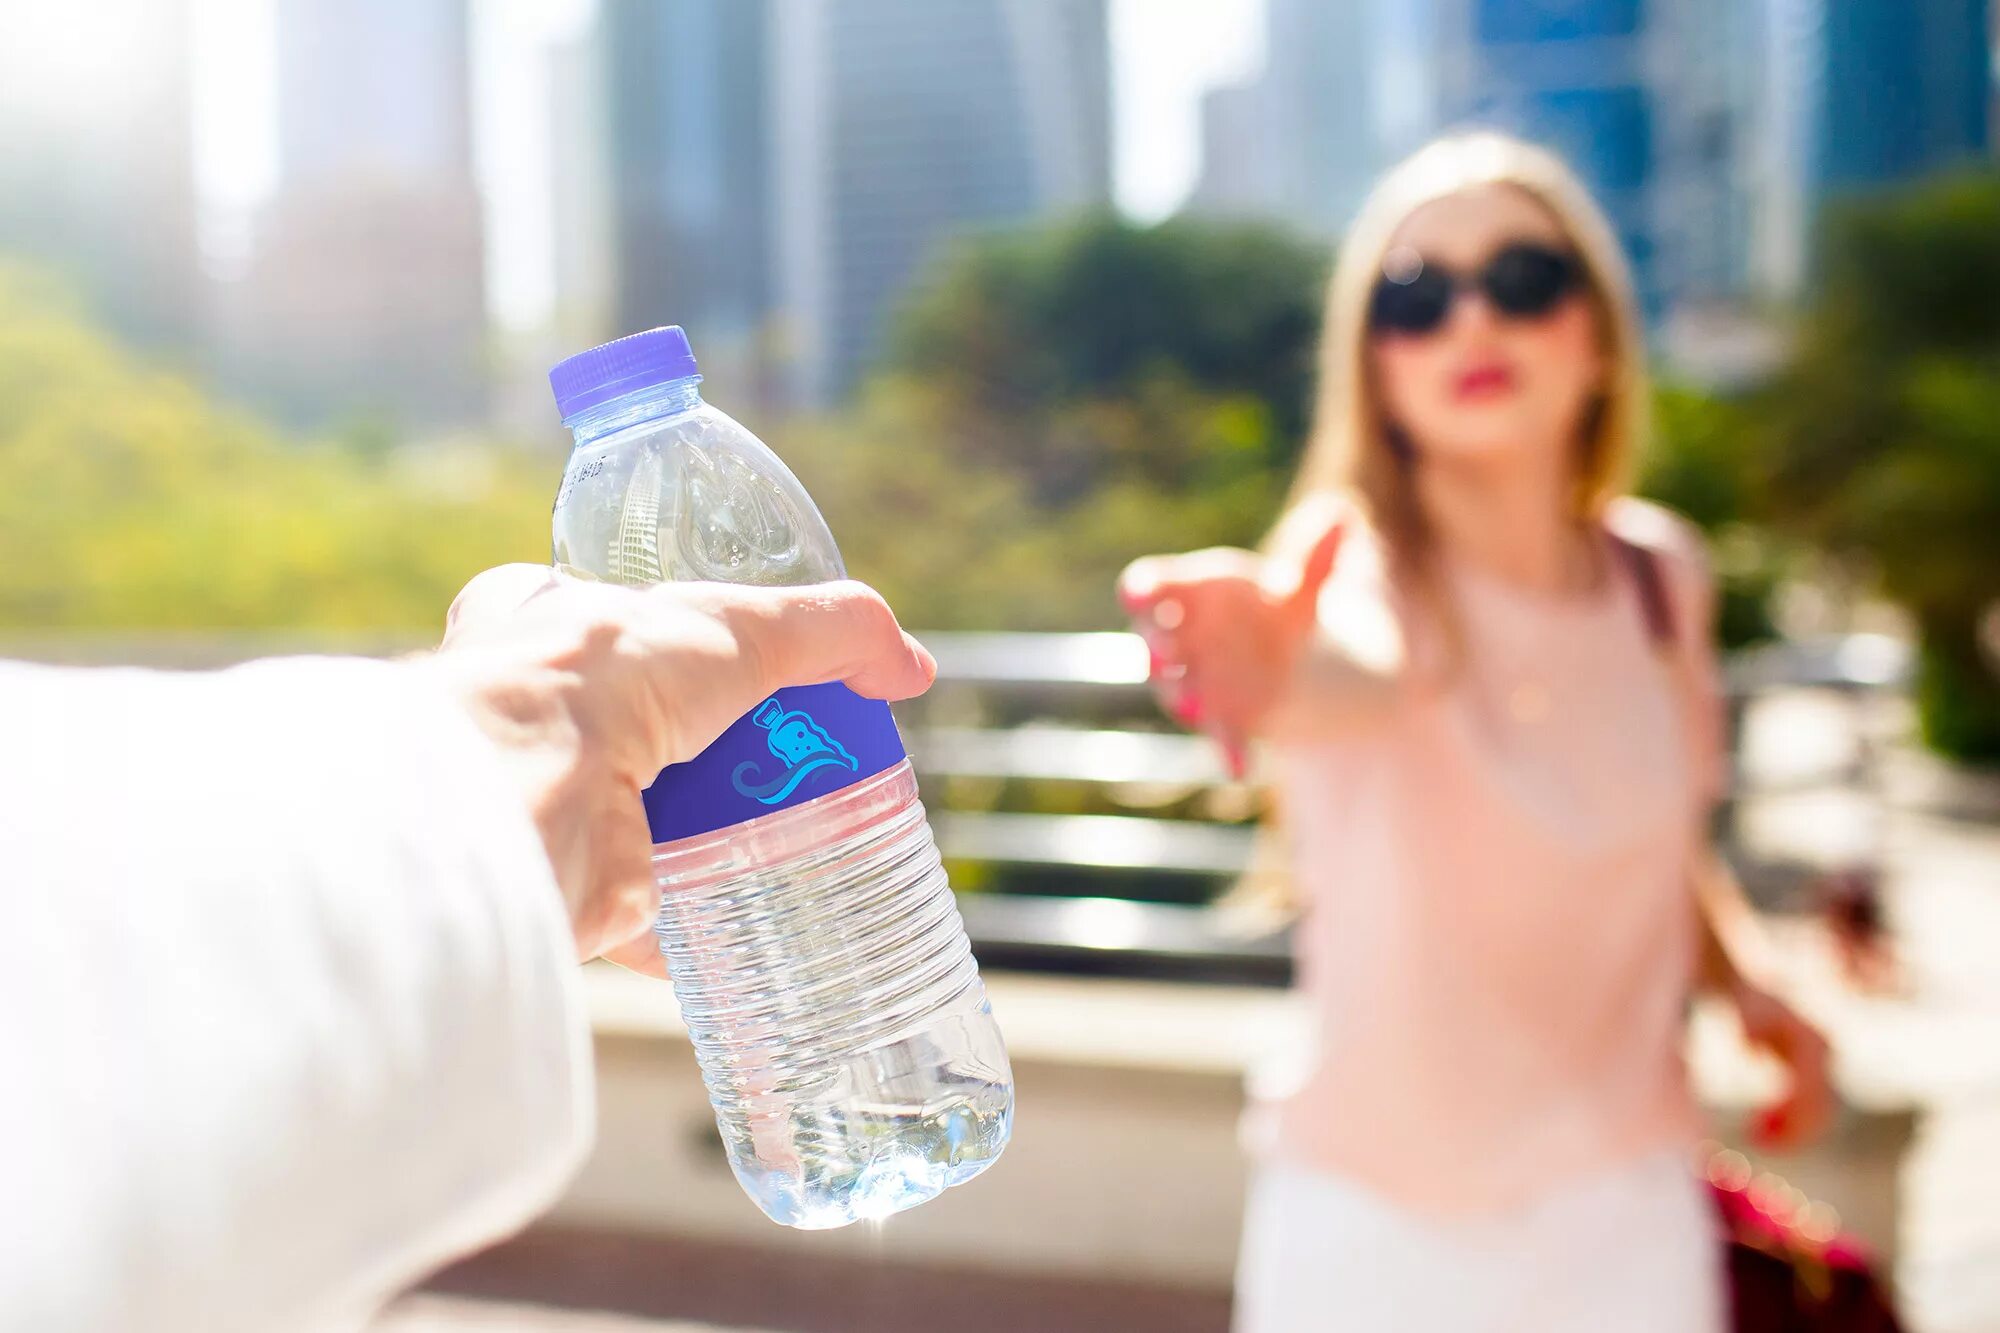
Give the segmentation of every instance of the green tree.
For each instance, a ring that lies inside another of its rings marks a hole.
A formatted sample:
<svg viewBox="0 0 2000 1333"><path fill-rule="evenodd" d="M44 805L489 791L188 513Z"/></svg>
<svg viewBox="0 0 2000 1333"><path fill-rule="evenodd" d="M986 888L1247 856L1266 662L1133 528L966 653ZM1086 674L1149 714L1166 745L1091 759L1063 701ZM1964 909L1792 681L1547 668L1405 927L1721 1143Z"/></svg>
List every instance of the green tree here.
<svg viewBox="0 0 2000 1333"><path fill-rule="evenodd" d="M1121 623L1113 582L1127 560L1149 551L1256 540L1278 505L1283 476L1268 462L1269 414L1255 400L1204 395L1162 376L1130 398L1098 398L1052 407L1026 428L971 409L948 388L893 375L873 382L850 411L833 419L798 424L775 441L813 495L840 538L850 571L884 591L906 623L933 628L1090 629ZM1005 447L1018 428L1123 462L1082 493L1058 498L1037 495L1020 475L976 462Z"/></svg>
<svg viewBox="0 0 2000 1333"><path fill-rule="evenodd" d="M1119 568L1145 551L1255 541L1274 513L1304 429L1325 254L1268 228L1175 221L1146 228L1096 216L1078 222L968 240L945 258L897 320L888 358L848 411L836 419L797 426L779 442L840 533L852 571L882 587L910 622L941 627L1091 628L1120 623L1113 586Z"/></svg>
<svg viewBox="0 0 2000 1333"><path fill-rule="evenodd" d="M1288 466L1302 438L1307 418L1327 253L1268 226L1175 219L1149 228L1098 215L1068 224L970 239L945 258L897 320L883 370L923 377L997 421L1025 421L1081 401L1136 401L1154 380L1167 379L1200 395L1256 401L1268 412L1273 463ZM1144 459L1107 459L1079 436L1026 436L1012 431L998 454L982 461L1015 474L1038 496L1054 499L1077 495Z"/></svg>
<svg viewBox="0 0 2000 1333"><path fill-rule="evenodd" d="M1688 517L1707 534L1718 586L1718 637L1724 648L1736 649L1774 636L1770 609L1771 596L1788 563L1783 543L1753 521L1758 503L1757 423L1753 405L1678 385L1662 385L1655 392L1653 438L1640 466L1637 490Z"/></svg>
<svg viewBox="0 0 2000 1333"><path fill-rule="evenodd" d="M1806 313L1796 363L1773 394L1771 470L1766 496L1772 512L1808 538L1834 551L1872 560L1887 592L1910 609L1920 629L1922 660L1918 705L1927 736L1938 748L1969 758L2000 761L2000 680L1978 644L1978 623L2000 597L2000 174L1985 172L1938 181L1907 193L1854 203L1829 217L1822 246L1822 273L1815 303Z"/></svg>
<svg viewBox="0 0 2000 1333"><path fill-rule="evenodd" d="M23 271L0 267L0 628L37 630L269 628L417 633L435 629L461 581L485 564L539 556L547 547L547 506L557 465L488 449L374 453L287 440L246 415L219 407L185 379L155 370L100 334L57 287Z"/></svg>

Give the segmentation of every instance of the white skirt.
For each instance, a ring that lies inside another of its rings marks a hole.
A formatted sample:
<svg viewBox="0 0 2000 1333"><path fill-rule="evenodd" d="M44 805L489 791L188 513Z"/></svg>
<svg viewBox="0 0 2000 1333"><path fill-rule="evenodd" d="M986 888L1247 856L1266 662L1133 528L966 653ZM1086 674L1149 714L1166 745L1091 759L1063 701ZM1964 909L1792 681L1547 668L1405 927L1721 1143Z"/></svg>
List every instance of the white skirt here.
<svg viewBox="0 0 2000 1333"><path fill-rule="evenodd" d="M1285 1164L1264 1165L1253 1177L1236 1287L1236 1333L1315 1333L1350 1330L1555 1333L1722 1333L1726 1323L1722 1240L1715 1214L1684 1153L1674 1150L1564 1186L1515 1210L1468 1219L1440 1219L1409 1212L1344 1179Z"/></svg>

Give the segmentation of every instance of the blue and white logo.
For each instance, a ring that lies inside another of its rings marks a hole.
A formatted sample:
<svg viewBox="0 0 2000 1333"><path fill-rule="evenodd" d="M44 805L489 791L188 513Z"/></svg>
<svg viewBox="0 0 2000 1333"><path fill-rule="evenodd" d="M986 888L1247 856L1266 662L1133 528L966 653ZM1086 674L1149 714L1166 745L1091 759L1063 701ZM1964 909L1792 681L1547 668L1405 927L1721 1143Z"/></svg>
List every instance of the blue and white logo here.
<svg viewBox="0 0 2000 1333"><path fill-rule="evenodd" d="M643 795L653 843L662 844L728 827L827 795L896 767L907 756L887 703L862 697L837 681L782 689L736 720L698 756L663 770Z"/></svg>
<svg viewBox="0 0 2000 1333"><path fill-rule="evenodd" d="M731 783L740 794L766 805L776 805L787 799L808 775L830 766L858 772L858 760L805 712L786 709L778 699L768 699L753 712L752 721L766 732L767 747L783 768L768 776L759 772L757 762L747 760L734 767Z"/></svg>

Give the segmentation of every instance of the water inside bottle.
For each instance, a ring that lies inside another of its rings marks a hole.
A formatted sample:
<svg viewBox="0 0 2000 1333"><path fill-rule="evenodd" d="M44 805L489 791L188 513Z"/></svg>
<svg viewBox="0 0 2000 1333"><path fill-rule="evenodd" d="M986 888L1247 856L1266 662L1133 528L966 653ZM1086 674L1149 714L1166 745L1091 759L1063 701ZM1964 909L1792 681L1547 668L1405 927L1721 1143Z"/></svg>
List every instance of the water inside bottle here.
<svg viewBox="0 0 2000 1333"><path fill-rule="evenodd" d="M786 1225L810 1230L880 1219L923 1203L981 1173L998 1158L1010 1134L1011 1094L990 1067L966 1069L967 1054L977 1050L981 1036L963 1015L943 1015L919 1032L847 1062L827 1078L825 1099L796 1096L761 1123L756 1112L728 1114L722 1127L732 1167L743 1187L769 1216ZM972 1012L990 1023L990 1012L982 998Z"/></svg>
<svg viewBox="0 0 2000 1333"><path fill-rule="evenodd" d="M895 769L798 807L712 834L656 848L654 866L665 894L657 930L716 1111L728 1159L743 1188L773 1220L806 1230L834 1227L911 1208L982 1172L998 1158L1011 1133L1013 1098L1009 1064L920 803L908 762Z"/></svg>

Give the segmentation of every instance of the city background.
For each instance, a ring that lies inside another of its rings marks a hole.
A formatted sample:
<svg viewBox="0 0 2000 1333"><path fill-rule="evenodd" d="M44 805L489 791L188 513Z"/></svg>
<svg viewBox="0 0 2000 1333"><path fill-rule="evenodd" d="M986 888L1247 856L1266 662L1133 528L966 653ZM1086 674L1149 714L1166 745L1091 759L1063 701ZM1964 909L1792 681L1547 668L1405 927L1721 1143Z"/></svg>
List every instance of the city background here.
<svg viewBox="0 0 2000 1333"><path fill-rule="evenodd" d="M1231 889L1254 861L1258 796L1152 714L1111 585L1137 554L1259 539L1306 432L1322 288L1342 227L1381 170L1441 131L1495 125L1556 147L1605 203L1635 268L1660 386L1639 486L1701 524L1715 553L1740 731L1725 842L1788 949L1789 967L1845 1050L1843 1127L1821 1155L1773 1167L1829 1199L1883 1251L1926 1333L2000 1331L2000 1190L1979 1171L2000 1136L2000 388L2000 4L1978 0L99 0L0 11L0 654L193 666L292 648L395 652L431 642L456 588L484 565L547 558L549 508L567 445L544 380L554 360L611 337L669 322L688 328L712 399L774 445L821 503L850 563L937 644L946 679L904 722L1022 1076L1023 1140L990 1179L863 1240L774 1238L717 1173L691 1060L664 998L595 972L605 1143L554 1226L461 1272L400 1315L399 1327L538 1328L537 1302L778 1329L898 1329L914 1292L980 1292L962 1327L1221 1328L1242 1178L1232 1127L1262 1034L1279 1022L1284 947L1230 917ZM1841 963L1837 880L1867 883L1901 961L1893 984ZM1719 1138L1759 1074L1697 1022Z"/></svg>
<svg viewBox="0 0 2000 1333"><path fill-rule="evenodd" d="M1322 278L1338 231L1377 171L1432 135L1459 125L1498 124L1562 149L1606 203L1633 259L1666 389L1648 486L1725 538L1735 641L1759 634L1769 594L1806 557L1839 583L1893 586L1969 682L1979 592L1886 548L1943 520L1985 541L1992 476L1962 450L1934 461L1950 512L1906 523L1924 479L1904 475L1898 513L1847 503L1881 467L1886 437L1962 411L1992 303L1993 15L1986 1L1434 0L1116 0L563 0L324 0L102 0L76 13L11 13L0 64L0 311L16 348L9 404L17 447L0 623L24 630L154 628L425 629L465 566L537 550L558 428L541 377L556 358L614 335L673 321L691 330L713 398L771 438L822 500L858 574L882 584L915 624L1087 629L1116 623L1108 577L1137 550L1255 537L1300 443ZM54 447L79 404L96 417L94 452ZM877 521L896 505L925 514L917 534ZM118 448L153 460L144 478L109 465Z"/></svg>

